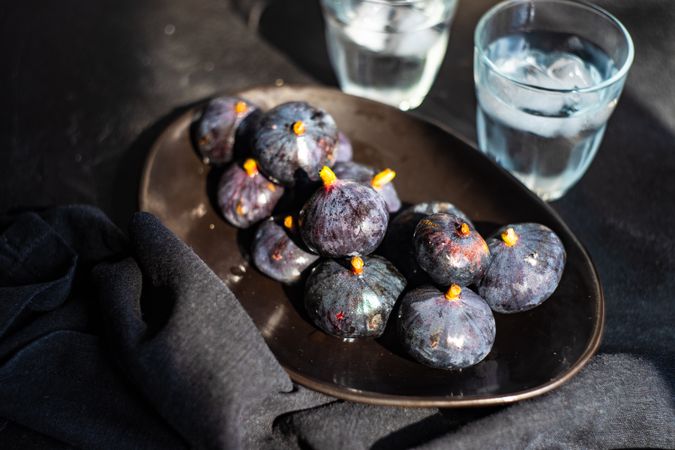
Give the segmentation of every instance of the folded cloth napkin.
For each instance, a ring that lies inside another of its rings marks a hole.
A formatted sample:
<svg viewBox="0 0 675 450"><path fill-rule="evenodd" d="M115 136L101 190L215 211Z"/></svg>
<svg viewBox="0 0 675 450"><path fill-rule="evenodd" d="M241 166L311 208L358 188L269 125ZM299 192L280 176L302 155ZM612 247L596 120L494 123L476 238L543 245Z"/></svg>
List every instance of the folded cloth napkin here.
<svg viewBox="0 0 675 450"><path fill-rule="evenodd" d="M151 215L139 212L132 218L128 239L98 209L72 205L41 212L30 212L0 216L0 443L2 448L185 448L403 448L422 446L429 448L542 448L675 447L675 412L672 373L663 373L643 359L627 355L600 355L570 383L550 394L511 407L451 411L368 406L336 400L294 385L272 355L254 325L227 287L192 251Z"/></svg>

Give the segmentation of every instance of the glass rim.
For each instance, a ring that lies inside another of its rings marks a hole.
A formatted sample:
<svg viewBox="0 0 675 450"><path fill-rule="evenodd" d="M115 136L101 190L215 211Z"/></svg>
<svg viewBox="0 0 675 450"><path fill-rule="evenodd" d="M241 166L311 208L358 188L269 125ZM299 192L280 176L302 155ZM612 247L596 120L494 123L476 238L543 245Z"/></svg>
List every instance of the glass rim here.
<svg viewBox="0 0 675 450"><path fill-rule="evenodd" d="M600 7L584 1L560 0L506 0L490 8L480 19L474 32L474 50L483 62L488 65L489 69L501 77L519 86L532 90L559 93L588 93L604 89L618 82L626 76L634 60L634 46L631 35L623 24L612 14ZM625 40L627 48L626 59L619 70L609 78L592 86L581 88L563 89L549 88L520 81L509 76L498 69L492 60L486 56L479 43L479 36L490 19L503 10L511 6L528 3L546 3L563 4L588 10L602 16L619 29Z"/></svg>
<svg viewBox="0 0 675 450"><path fill-rule="evenodd" d="M433 1L434 0L361 0L362 3L385 4L391 6L403 6L411 4L421 3ZM329 3L331 0L322 0L322 3ZM446 1L458 1L456 0L443 0Z"/></svg>

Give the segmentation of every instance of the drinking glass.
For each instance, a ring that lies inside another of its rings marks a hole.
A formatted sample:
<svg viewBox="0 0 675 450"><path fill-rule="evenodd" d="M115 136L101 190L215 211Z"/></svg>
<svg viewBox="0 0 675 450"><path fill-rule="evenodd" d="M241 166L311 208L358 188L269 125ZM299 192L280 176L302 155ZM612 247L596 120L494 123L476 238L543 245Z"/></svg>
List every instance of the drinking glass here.
<svg viewBox="0 0 675 450"><path fill-rule="evenodd" d="M558 199L581 178L594 158L604 133L607 121L615 109L634 55L632 40L627 30L617 19L603 9L589 4L566 0L510 0L496 5L482 17L474 33L474 77L478 101L477 128L479 148L515 176L544 200Z"/></svg>
<svg viewBox="0 0 675 450"><path fill-rule="evenodd" d="M330 58L342 90L347 93L369 98L406 110L418 107L428 92L435 78L446 51L451 21L458 0L322 0L326 29L326 37Z"/></svg>

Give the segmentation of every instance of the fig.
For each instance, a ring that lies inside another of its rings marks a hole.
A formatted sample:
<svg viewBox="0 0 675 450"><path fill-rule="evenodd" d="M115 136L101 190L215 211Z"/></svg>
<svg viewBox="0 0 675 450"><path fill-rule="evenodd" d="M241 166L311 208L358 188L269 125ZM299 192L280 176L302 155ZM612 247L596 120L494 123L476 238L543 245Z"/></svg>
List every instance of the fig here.
<svg viewBox="0 0 675 450"><path fill-rule="evenodd" d="M293 284L300 280L304 271L318 259L317 255L312 254L305 250L297 233L295 222L292 216L288 215L282 220L270 217L259 225L254 237L252 245L252 258L255 265L262 273L275 280L287 284Z"/></svg>
<svg viewBox="0 0 675 450"><path fill-rule="evenodd" d="M488 304L479 296L468 288L462 288L454 283L445 294L431 286L424 286L410 291L402 298L398 316L398 332L403 347L415 360L431 367L445 369L460 369L469 367L482 361L490 352L495 341L496 331L494 316Z"/></svg>
<svg viewBox="0 0 675 450"><path fill-rule="evenodd" d="M234 162L223 174L218 185L217 199L221 212L227 221L238 228L247 228L253 224L271 215L276 204L283 194L284 188L267 179L259 173L256 161L248 158L242 165Z"/></svg>
<svg viewBox="0 0 675 450"><path fill-rule="evenodd" d="M195 143L198 151L206 163L215 164L223 164L232 161L234 153L235 140L245 139L252 125L261 113L257 106L245 99L238 97L218 97L209 101L202 111L201 115L196 124L194 138Z"/></svg>
<svg viewBox="0 0 675 450"><path fill-rule="evenodd" d="M253 155L257 159L264 174L273 180L285 186L292 186L299 181L311 180L316 182L321 167L325 165L331 166L335 163L338 140L338 131L334 120L326 111L311 106L304 102L289 102L277 106L262 116L252 138Z"/></svg>
<svg viewBox="0 0 675 450"><path fill-rule="evenodd" d="M366 337L379 337L383 333L390 314L397 299L405 287L405 279L390 262L379 256L364 257L354 256L349 261L326 260L313 268L307 280L304 299L306 311L318 328L333 336L346 339Z"/></svg>
<svg viewBox="0 0 675 450"><path fill-rule="evenodd" d="M324 166L320 174L323 184L304 205L299 215L299 222L302 239L310 250L323 256L336 258L349 256L370 254L379 246L387 230L389 216L385 202L381 196L371 187L352 181L338 179L330 168Z"/></svg>
<svg viewBox="0 0 675 450"><path fill-rule="evenodd" d="M461 286L466 286L477 282L484 274L490 259L490 254L487 244L473 226L456 215L445 213L436 213L423 218L416 226L413 238L413 243L416 260L422 269L431 277L433 281L441 285L457 284Z"/></svg>
<svg viewBox="0 0 675 450"><path fill-rule="evenodd" d="M405 209L391 220L384 240L378 252L393 263L407 279L409 285L415 286L432 282L416 261L413 243L413 236L416 226L420 220L429 215L440 212L452 213L471 225L470 219L460 210L452 204L447 202L431 202L416 204Z"/></svg>
<svg viewBox="0 0 675 450"><path fill-rule="evenodd" d="M560 238L546 226L534 223L523 223L519 224L506 225L487 241L491 254L491 261L478 287L478 292L496 313L514 313L529 310L539 305L551 296L556 289L562 276L566 260L566 252Z"/></svg>

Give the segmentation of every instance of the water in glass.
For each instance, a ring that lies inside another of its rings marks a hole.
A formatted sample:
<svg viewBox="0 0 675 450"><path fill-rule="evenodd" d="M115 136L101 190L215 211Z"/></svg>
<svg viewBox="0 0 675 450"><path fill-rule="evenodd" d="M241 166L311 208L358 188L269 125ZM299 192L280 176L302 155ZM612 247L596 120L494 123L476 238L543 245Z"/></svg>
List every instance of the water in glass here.
<svg viewBox="0 0 675 450"><path fill-rule="evenodd" d="M613 61L603 50L581 37L565 33L541 31L505 35L491 43L484 51L483 57L493 63L491 70L486 62L476 62L476 86L479 105L477 116L479 147L544 199L557 199L583 175L592 160L604 133L606 122L616 105L622 84L606 89L591 89L616 74L617 69Z"/></svg>
<svg viewBox="0 0 675 450"><path fill-rule="evenodd" d="M383 2L333 2L333 8L339 8L343 5L350 10L335 10L326 14L326 29L329 54L342 90L348 93L374 99L406 110L419 106L430 89L446 51L449 31L449 16L454 8L455 0L431 2L412 2L408 5Z"/></svg>

